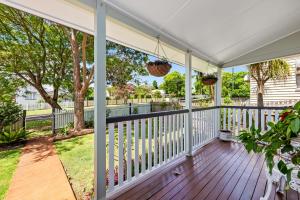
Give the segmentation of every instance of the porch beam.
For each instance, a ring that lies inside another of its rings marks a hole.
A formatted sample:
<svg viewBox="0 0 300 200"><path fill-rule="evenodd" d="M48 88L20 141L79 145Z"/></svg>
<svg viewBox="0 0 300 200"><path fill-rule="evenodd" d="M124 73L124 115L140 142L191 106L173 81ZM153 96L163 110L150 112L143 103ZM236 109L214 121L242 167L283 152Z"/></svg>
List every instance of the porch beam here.
<svg viewBox="0 0 300 200"><path fill-rule="evenodd" d="M95 100L94 111L94 172L95 180L94 185L95 189L94 200L106 200L106 183L105 179L106 169L106 10L105 5L101 0L97 0L96 3L95 26L94 49L95 73L95 83L94 90L95 88L94 98Z"/></svg>
<svg viewBox="0 0 300 200"><path fill-rule="evenodd" d="M192 81L191 83L192 77L192 59L191 52L189 51L187 51L185 55L185 108L189 110L188 111L185 123L186 139L186 152L188 156L191 156L192 154L192 91L191 87Z"/></svg>

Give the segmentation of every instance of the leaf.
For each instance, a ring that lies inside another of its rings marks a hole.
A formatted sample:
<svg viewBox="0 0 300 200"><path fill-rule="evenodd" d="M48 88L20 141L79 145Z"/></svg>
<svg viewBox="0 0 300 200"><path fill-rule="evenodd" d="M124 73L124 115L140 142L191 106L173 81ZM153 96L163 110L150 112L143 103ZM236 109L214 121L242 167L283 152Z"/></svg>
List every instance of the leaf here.
<svg viewBox="0 0 300 200"><path fill-rule="evenodd" d="M297 172L297 177L300 178L300 171Z"/></svg>
<svg viewBox="0 0 300 200"><path fill-rule="evenodd" d="M293 156L292 159L292 163L296 165L300 164L300 155L296 154L298 155Z"/></svg>
<svg viewBox="0 0 300 200"><path fill-rule="evenodd" d="M298 118L294 119L292 122L291 120L291 124L290 127L291 125L291 129L294 133L298 133L300 126L300 119Z"/></svg>
<svg viewBox="0 0 300 200"><path fill-rule="evenodd" d="M280 160L277 165L278 168L281 173L286 174L288 171L286 164L281 160Z"/></svg>
<svg viewBox="0 0 300 200"><path fill-rule="evenodd" d="M293 146L289 144L287 145L285 145L281 150L282 153L287 153L291 151L293 151Z"/></svg>
<svg viewBox="0 0 300 200"><path fill-rule="evenodd" d="M294 105L294 109L298 111L300 111L300 101L298 102Z"/></svg>

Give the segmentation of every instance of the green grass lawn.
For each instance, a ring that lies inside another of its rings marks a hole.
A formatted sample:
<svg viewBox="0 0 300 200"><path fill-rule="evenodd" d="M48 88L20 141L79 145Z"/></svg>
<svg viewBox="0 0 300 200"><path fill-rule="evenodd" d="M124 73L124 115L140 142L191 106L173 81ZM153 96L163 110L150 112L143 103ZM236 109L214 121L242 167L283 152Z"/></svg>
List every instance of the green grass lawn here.
<svg viewBox="0 0 300 200"><path fill-rule="evenodd" d="M19 149L16 149L12 150L0 151L0 200L3 200L8 189L14 172L18 163L21 152L21 150Z"/></svg>
<svg viewBox="0 0 300 200"><path fill-rule="evenodd" d="M93 154L94 150L93 149L93 134L89 134L91 135L87 135L66 140L56 142L55 144L57 152L63 164L67 174L70 179L71 184L74 191L78 200L84 199L85 194L91 192L93 188L93 173L94 169Z"/></svg>
<svg viewBox="0 0 300 200"><path fill-rule="evenodd" d="M83 197L93 189L93 178L94 164L93 160L94 152L94 139L93 134L88 134L90 135L81 136L65 140L55 142L56 149L59 156L63 164L67 174L70 179L71 184L74 191L78 200L83 199ZM114 149L115 167L118 162L118 150L116 145ZM141 146L141 139L139 139L139 153L141 154L142 147ZM148 139L145 140L146 146L146 152L147 150ZM134 149L132 147L132 157L134 157ZM106 162L108 167L108 156L106 156ZM134 141L132 139L132 146L134 147ZM115 141L115 145L118 139L116 136ZM108 134L107 136L107 142L108 140Z"/></svg>

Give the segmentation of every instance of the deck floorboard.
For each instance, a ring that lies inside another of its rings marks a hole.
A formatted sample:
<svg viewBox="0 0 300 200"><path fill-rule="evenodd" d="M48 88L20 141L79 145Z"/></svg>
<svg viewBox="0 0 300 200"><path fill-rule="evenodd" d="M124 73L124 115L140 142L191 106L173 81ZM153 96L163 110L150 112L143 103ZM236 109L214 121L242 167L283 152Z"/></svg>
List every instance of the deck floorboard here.
<svg viewBox="0 0 300 200"><path fill-rule="evenodd" d="M214 141L198 150L193 157L187 157L182 159L174 166L166 167L131 188L114 195L108 198L121 200L148 199L155 200L162 199L184 199L189 200L196 199L214 200L218 199L223 200L227 199L232 200L240 199L245 200L251 199L258 200L265 192L267 183L264 166L264 160L263 156L255 154L248 154L241 144L226 142L222 142L218 140ZM299 200L299 194L295 191L289 190L283 195L277 194L275 184L273 186L270 200ZM179 175L175 175L174 171L179 172Z"/></svg>

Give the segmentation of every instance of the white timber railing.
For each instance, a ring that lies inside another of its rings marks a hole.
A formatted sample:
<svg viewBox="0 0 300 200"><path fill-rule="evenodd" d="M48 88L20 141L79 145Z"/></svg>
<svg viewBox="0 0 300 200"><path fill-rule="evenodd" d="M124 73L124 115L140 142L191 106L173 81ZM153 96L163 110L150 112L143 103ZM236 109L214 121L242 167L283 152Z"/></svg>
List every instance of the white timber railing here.
<svg viewBox="0 0 300 200"><path fill-rule="evenodd" d="M107 144L108 158L107 177L108 191L112 191L135 180L140 177L170 162L184 154L185 150L186 133L185 132L185 122L187 110L181 110L177 111L170 111L146 114L133 115L124 117L115 117L107 118L108 138Z"/></svg>
<svg viewBox="0 0 300 200"><path fill-rule="evenodd" d="M193 109L192 117L193 121L192 139L193 149L194 150L202 146L218 136L219 126L218 119L217 121L218 117L219 108L215 107L208 107L210 108L205 108Z"/></svg>
<svg viewBox="0 0 300 200"><path fill-rule="evenodd" d="M279 112L285 108L281 107L266 107L260 108L256 107L234 106L216 106L214 107L192 109L192 129L188 133L186 123L188 114L188 110L169 111L134 115L128 116L112 117L107 118L107 189L110 195L122 189L133 184L138 180L165 165L170 164L180 157L187 155L188 148L187 143L188 134L192 134L192 148L194 152L219 136L219 130L222 129L232 130L237 135L240 130L250 128L253 124L257 129L260 125L263 131L268 130L267 123L270 121L279 121Z"/></svg>
<svg viewBox="0 0 300 200"><path fill-rule="evenodd" d="M223 106L219 109L221 109L221 129L228 130L230 130L237 136L241 130L246 129L248 129L253 126L256 128L260 128L262 131L266 131L270 128L267 126L268 122L277 122L279 119L279 114L282 110L286 108L287 107L262 107L262 108L251 106Z"/></svg>
<svg viewBox="0 0 300 200"><path fill-rule="evenodd" d="M193 117L192 129L188 134L186 129L186 122L188 110L169 111L118 117L113 117L107 118L107 128L108 132L107 141L107 188L109 193L113 193L133 183L137 180L156 170L165 165L170 164L179 158L186 155L187 149L187 136L192 133L193 151L194 151L218 137L219 123L217 123L219 107L211 107L209 108L201 108L193 109L192 115Z"/></svg>

